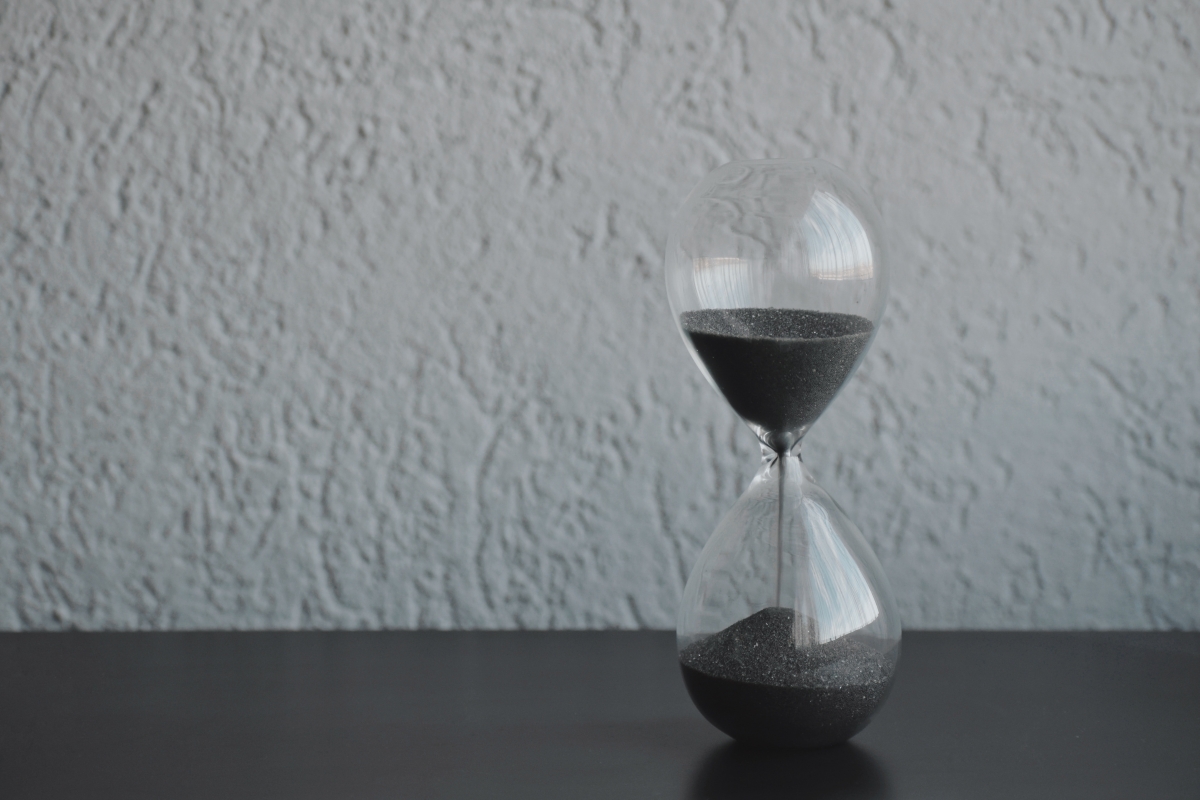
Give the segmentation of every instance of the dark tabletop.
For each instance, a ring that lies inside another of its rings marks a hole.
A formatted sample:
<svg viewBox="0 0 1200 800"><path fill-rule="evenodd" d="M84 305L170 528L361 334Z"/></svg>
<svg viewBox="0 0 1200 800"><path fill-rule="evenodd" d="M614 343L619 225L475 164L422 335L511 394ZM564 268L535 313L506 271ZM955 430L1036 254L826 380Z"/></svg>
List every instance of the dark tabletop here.
<svg viewBox="0 0 1200 800"><path fill-rule="evenodd" d="M908 633L892 698L867 730L840 748L793 753L755 751L733 744L694 712L679 677L673 634L653 632L0 634L0 798L566 798L1023 798L1185 798L1200 799L1200 633Z"/></svg>

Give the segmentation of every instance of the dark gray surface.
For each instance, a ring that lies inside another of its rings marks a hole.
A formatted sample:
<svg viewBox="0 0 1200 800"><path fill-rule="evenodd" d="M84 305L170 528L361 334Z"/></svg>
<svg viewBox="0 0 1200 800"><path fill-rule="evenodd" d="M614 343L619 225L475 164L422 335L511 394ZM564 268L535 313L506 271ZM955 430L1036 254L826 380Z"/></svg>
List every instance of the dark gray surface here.
<svg viewBox="0 0 1200 800"><path fill-rule="evenodd" d="M1156 798L1200 798L1200 634L908 633L892 697L869 728L845 746L800 754L759 753L734 746L693 711L679 677L673 637L670 633L416 633L0 634L0 798L361 798L956 798Z"/></svg>

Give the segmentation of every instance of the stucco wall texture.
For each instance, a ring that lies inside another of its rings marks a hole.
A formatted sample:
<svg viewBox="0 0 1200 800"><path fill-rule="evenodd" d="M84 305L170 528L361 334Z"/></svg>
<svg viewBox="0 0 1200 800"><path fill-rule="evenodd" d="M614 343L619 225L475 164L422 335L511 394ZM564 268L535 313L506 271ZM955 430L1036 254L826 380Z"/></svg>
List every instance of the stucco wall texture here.
<svg viewBox="0 0 1200 800"><path fill-rule="evenodd" d="M807 441L804 459L876 546L910 628L1200 628L1200 13L1196 2L833 2L329 3L6 3L0 14L0 628L669 627L694 556L757 468L757 445L691 363L669 316L660 264L671 213L709 169L734 158L818 155L847 169L878 199L894 268L891 301L872 353Z"/></svg>

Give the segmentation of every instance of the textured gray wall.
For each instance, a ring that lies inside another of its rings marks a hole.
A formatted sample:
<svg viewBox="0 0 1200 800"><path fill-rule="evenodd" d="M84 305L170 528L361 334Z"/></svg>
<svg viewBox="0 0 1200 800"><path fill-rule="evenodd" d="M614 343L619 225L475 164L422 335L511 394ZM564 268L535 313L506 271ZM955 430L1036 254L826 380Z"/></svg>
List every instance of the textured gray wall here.
<svg viewBox="0 0 1200 800"><path fill-rule="evenodd" d="M810 437L805 460L877 546L909 627L1200 627L1200 7L1195 3L659 3L328 3L309 4L6 3L0 13L0 628L669 626L692 558L756 467L754 440L699 376L668 318L660 255L671 212L706 171L736 157L820 155L858 176L880 203L896 272L885 324L861 372Z"/></svg>

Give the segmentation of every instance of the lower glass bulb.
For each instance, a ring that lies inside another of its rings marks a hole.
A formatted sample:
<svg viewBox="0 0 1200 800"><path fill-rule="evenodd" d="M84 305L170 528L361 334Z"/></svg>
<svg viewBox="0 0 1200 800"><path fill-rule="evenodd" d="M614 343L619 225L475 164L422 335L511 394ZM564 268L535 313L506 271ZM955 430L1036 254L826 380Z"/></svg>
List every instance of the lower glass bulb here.
<svg viewBox="0 0 1200 800"><path fill-rule="evenodd" d="M689 693L702 714L718 728L742 742L779 747L816 747L840 743L862 730L889 695L900 651L900 625L891 590L879 562L855 525L814 481L798 457L798 446L783 455L764 446L762 466L747 490L726 515L703 550L685 589L677 629L680 663Z"/></svg>

